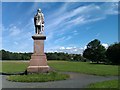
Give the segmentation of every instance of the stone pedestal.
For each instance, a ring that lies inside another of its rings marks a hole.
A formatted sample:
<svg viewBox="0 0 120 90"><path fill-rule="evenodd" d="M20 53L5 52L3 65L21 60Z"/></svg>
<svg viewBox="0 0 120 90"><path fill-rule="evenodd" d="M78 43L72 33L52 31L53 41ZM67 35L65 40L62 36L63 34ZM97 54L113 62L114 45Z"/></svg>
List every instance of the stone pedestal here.
<svg viewBox="0 0 120 90"><path fill-rule="evenodd" d="M46 38L47 37L41 34L37 34L33 36L32 37L34 41L34 51L32 55L31 54L31 59L29 63L29 67L27 69L28 72L33 73L47 72L51 69L50 68L47 64L47 59L45 54L44 53L44 41Z"/></svg>

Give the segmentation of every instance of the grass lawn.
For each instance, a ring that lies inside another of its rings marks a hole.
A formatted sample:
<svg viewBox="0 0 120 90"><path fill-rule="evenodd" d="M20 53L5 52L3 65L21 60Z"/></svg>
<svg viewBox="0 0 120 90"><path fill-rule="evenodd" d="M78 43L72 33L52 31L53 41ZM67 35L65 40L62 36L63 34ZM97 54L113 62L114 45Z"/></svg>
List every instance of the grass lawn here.
<svg viewBox="0 0 120 90"><path fill-rule="evenodd" d="M94 83L89 85L88 88L118 88L118 80L108 80L110 81L106 81Z"/></svg>
<svg viewBox="0 0 120 90"><path fill-rule="evenodd" d="M3 71L0 71L0 72L9 73L21 72L25 71L28 65L28 62L16 61L3 61L2 64L2 69L0 69L1 70Z"/></svg>
<svg viewBox="0 0 120 90"><path fill-rule="evenodd" d="M88 62L77 62L61 61L48 61L49 66L53 67L54 69L58 71L69 72L76 72L88 74L99 75L103 75L105 76L110 75L108 76L113 75L118 75L118 66L114 65L110 65L96 64L91 64ZM19 72L23 71L27 68L28 64L28 62L24 62L20 61L22 62L12 61L6 62L8 61L4 62L2 62L2 70L4 70L0 72L9 72L7 73Z"/></svg>
<svg viewBox="0 0 120 90"><path fill-rule="evenodd" d="M69 76L69 75L59 73L55 72L52 72L48 73L35 74L21 75L15 75L7 76L7 80L11 81L20 82L43 82L54 81L61 80L65 80L70 77Z"/></svg>
<svg viewBox="0 0 120 90"><path fill-rule="evenodd" d="M91 64L88 62L74 62L60 61L52 61L48 62L49 65L57 70L61 71L76 72L88 74L99 75L105 75L103 76L112 75L118 75L118 66L114 65L110 65L98 64Z"/></svg>

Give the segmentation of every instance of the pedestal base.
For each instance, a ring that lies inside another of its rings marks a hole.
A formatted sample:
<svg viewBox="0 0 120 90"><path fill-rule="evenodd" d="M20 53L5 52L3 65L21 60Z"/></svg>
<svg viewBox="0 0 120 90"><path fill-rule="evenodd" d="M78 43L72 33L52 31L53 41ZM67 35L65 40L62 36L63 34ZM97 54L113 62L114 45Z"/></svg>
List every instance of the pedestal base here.
<svg viewBox="0 0 120 90"><path fill-rule="evenodd" d="M45 73L50 71L50 67L48 66L30 66L27 68L27 72L32 73Z"/></svg>
<svg viewBox="0 0 120 90"><path fill-rule="evenodd" d="M46 56L45 54L41 55L32 54L31 59L29 63L29 67L27 68L27 72L30 73L40 73L49 72L50 71L50 67L47 65L47 61Z"/></svg>

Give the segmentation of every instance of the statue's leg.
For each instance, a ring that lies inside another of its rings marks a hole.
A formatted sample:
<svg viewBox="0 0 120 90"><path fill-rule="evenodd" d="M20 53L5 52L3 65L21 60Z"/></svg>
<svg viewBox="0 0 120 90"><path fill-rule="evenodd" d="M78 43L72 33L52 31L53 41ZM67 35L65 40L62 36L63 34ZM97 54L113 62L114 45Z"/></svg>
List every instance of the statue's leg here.
<svg viewBox="0 0 120 90"><path fill-rule="evenodd" d="M37 26L37 34L39 34L39 26Z"/></svg>
<svg viewBox="0 0 120 90"><path fill-rule="evenodd" d="M35 27L35 32L37 35L37 27Z"/></svg>
<svg viewBox="0 0 120 90"><path fill-rule="evenodd" d="M40 26L38 26L38 34L40 34Z"/></svg>
<svg viewBox="0 0 120 90"><path fill-rule="evenodd" d="M40 26L40 34L41 32L41 24Z"/></svg>
<svg viewBox="0 0 120 90"><path fill-rule="evenodd" d="M36 35L38 32L38 30L37 32L38 28L37 26L36 29Z"/></svg>

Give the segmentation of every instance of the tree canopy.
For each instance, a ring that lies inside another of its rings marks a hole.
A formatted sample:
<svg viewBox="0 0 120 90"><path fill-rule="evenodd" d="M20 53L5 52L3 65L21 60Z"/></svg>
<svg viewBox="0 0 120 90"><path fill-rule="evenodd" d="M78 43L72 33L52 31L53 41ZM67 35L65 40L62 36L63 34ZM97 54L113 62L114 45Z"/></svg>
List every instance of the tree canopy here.
<svg viewBox="0 0 120 90"><path fill-rule="evenodd" d="M87 48L84 50L83 55L84 57L94 62L98 62L97 63L105 61L106 56L105 55L106 50L104 46L102 46L100 41L97 39L94 40L88 43Z"/></svg>
<svg viewBox="0 0 120 90"><path fill-rule="evenodd" d="M118 43L116 43L109 46L106 52L106 55L110 62L112 62L114 64L120 64L120 42Z"/></svg>

